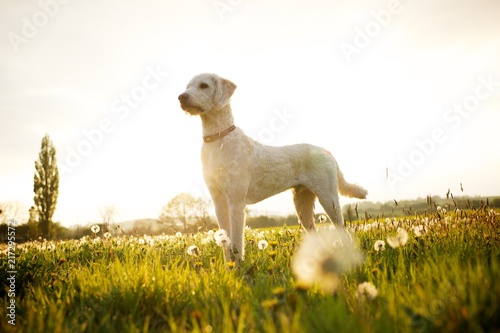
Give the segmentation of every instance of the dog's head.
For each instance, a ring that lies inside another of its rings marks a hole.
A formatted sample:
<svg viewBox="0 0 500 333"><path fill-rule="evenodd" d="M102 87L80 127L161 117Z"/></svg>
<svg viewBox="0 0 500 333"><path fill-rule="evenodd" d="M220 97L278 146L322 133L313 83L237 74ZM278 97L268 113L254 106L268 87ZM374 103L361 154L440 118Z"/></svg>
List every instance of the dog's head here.
<svg viewBox="0 0 500 333"><path fill-rule="evenodd" d="M218 110L229 104L230 98L237 86L232 82L226 79L220 77L214 74L199 74L192 79L188 84L185 91L181 94L178 97L182 109L192 115L201 115L214 110Z"/></svg>

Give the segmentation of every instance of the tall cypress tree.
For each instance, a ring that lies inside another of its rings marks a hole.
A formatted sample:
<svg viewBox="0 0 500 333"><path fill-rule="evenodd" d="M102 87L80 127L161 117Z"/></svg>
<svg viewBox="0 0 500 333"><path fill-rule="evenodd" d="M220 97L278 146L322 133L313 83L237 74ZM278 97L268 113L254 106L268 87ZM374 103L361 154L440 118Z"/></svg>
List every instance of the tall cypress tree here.
<svg viewBox="0 0 500 333"><path fill-rule="evenodd" d="M59 174L57 166L56 151L50 139L48 134L43 137L41 145L41 149L38 160L35 163L34 186L34 203L39 215L39 227L38 229L45 238L50 239L52 238L52 219L56 206L58 196L59 178Z"/></svg>

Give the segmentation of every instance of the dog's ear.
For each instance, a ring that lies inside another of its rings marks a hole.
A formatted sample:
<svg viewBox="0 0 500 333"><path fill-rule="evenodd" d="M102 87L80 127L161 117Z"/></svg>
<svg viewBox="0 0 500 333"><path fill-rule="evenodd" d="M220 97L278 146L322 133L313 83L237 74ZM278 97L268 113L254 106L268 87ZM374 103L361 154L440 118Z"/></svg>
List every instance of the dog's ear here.
<svg viewBox="0 0 500 333"><path fill-rule="evenodd" d="M223 107L229 103L229 101L237 86L232 82L224 78L216 77L215 82L216 88L214 96L214 101L218 108L219 109Z"/></svg>

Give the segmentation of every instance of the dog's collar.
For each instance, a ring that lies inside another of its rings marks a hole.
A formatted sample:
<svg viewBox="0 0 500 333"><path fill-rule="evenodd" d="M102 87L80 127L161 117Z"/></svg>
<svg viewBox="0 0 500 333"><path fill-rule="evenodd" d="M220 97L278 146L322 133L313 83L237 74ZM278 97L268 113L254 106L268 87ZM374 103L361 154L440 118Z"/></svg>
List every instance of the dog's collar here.
<svg viewBox="0 0 500 333"><path fill-rule="evenodd" d="M205 143L209 143L217 140L227 135L235 129L236 127L237 126L233 125L223 131L213 135L205 136L204 135L203 139Z"/></svg>

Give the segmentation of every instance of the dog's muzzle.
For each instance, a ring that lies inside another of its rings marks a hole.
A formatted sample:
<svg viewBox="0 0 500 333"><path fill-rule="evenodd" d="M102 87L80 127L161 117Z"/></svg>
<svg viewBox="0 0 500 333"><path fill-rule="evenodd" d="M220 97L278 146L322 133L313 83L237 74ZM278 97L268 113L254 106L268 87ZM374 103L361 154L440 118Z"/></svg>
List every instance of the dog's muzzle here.
<svg viewBox="0 0 500 333"><path fill-rule="evenodd" d="M187 102L189 99L189 94L185 93L183 93L178 96L178 100L183 104L187 103Z"/></svg>
<svg viewBox="0 0 500 333"><path fill-rule="evenodd" d="M177 97L180 102L180 105L183 110L188 113L192 115L198 115L204 113L205 110L201 107L192 102L189 94L187 93L183 93Z"/></svg>

